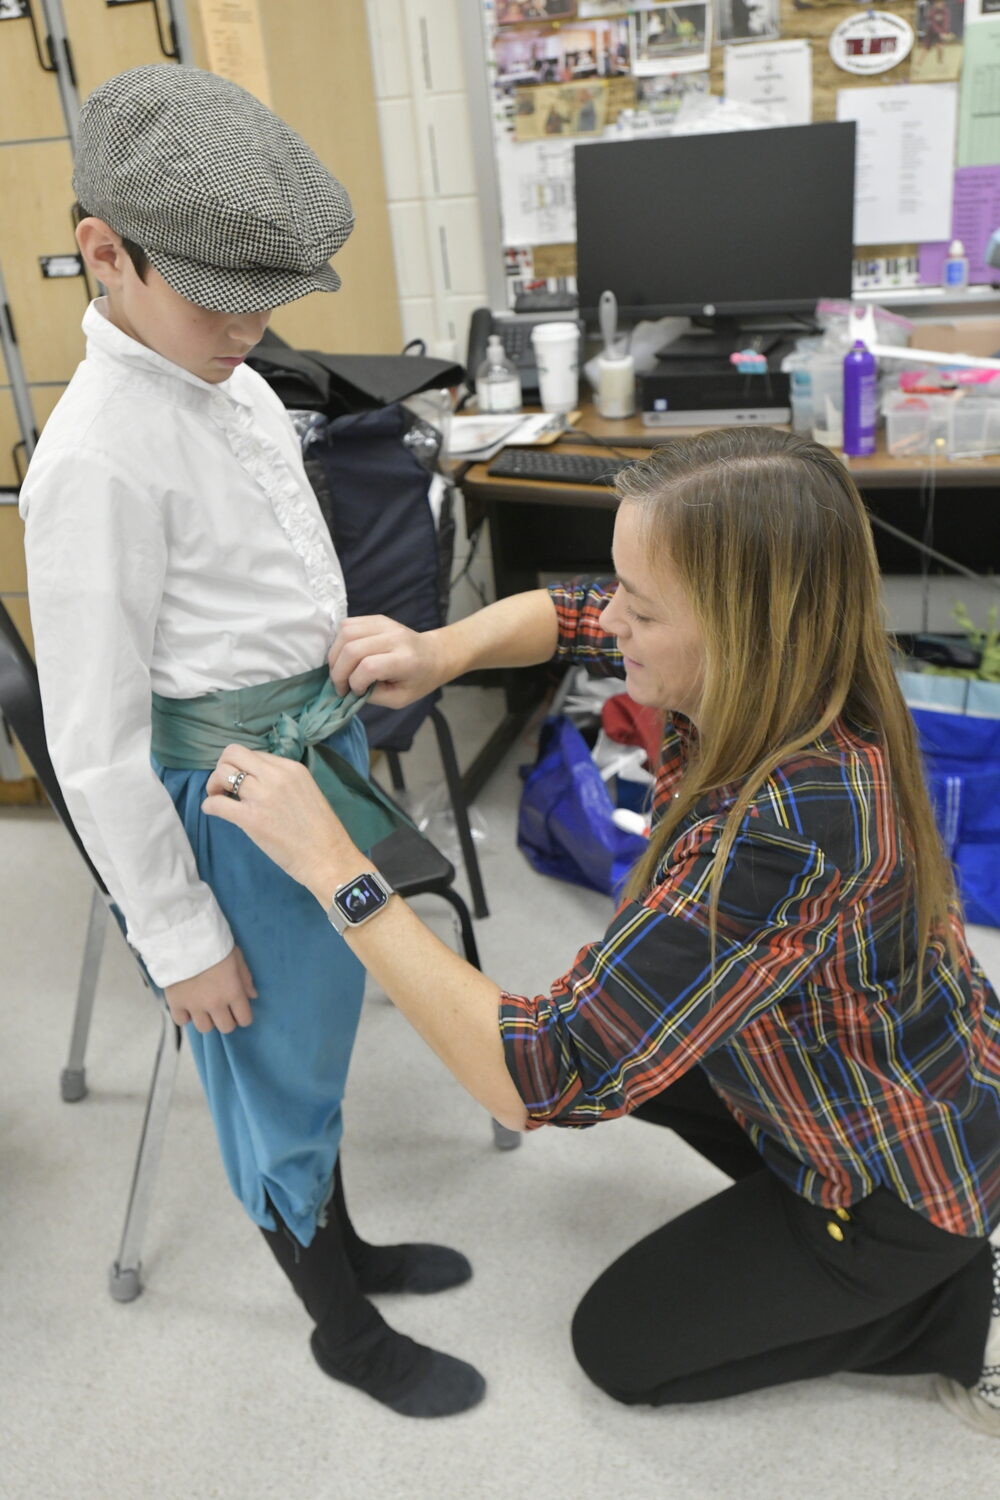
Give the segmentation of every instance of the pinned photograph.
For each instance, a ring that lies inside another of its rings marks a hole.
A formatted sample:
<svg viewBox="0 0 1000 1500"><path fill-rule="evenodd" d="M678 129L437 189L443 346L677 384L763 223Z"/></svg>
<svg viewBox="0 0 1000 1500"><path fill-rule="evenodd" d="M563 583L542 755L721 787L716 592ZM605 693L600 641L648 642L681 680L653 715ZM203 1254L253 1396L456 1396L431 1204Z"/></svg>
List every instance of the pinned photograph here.
<svg viewBox="0 0 1000 1500"><path fill-rule="evenodd" d="M636 81L636 108L651 115L657 120L668 120L677 114L685 99L692 96L703 96L709 93L709 76L707 72L650 75Z"/></svg>
<svg viewBox="0 0 1000 1500"><path fill-rule="evenodd" d="M572 19L577 14L577 0L497 0L496 11L496 23L501 26L530 22Z"/></svg>
<svg viewBox="0 0 1000 1500"><path fill-rule="evenodd" d="M627 75L630 70L628 21L600 19L584 24L573 22L562 26L525 27L497 32L495 42L496 86L505 91L534 84L566 84L597 77L606 78Z"/></svg>
<svg viewBox="0 0 1000 1500"><path fill-rule="evenodd" d="M633 13L630 20L634 72L639 76L663 72L698 71L708 69L711 40L711 18L708 3L697 2L660 5Z"/></svg>
<svg viewBox="0 0 1000 1500"><path fill-rule="evenodd" d="M716 41L727 43L770 40L780 37L780 0L715 0Z"/></svg>
<svg viewBox="0 0 1000 1500"><path fill-rule="evenodd" d="M604 85L607 99L606 125L613 125L623 111L634 111L636 107L637 87L638 81L630 75L621 75L608 79Z"/></svg>
<svg viewBox="0 0 1000 1500"><path fill-rule="evenodd" d="M965 11L963 0L917 0L915 23L916 38L910 61L910 76L913 83L957 81L961 75L964 46L963 42Z"/></svg>
<svg viewBox="0 0 1000 1500"><path fill-rule="evenodd" d="M607 116L606 88L600 80L596 79L589 83L523 88L515 90L515 141L534 141L549 138L596 135L603 132Z"/></svg>
<svg viewBox="0 0 1000 1500"><path fill-rule="evenodd" d="M29 0L0 0L0 20L9 20L25 18L29 15Z"/></svg>

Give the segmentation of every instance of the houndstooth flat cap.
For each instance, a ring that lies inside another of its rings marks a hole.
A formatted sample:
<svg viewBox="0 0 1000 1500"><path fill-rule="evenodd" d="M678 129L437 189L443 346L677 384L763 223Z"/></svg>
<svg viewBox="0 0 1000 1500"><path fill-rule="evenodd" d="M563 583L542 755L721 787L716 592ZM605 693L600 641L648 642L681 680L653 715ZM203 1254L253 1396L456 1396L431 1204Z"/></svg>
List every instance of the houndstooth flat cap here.
<svg viewBox="0 0 1000 1500"><path fill-rule="evenodd" d="M143 249L151 263L177 293L199 306L220 312L250 312L279 306L315 291L336 291L341 279L328 263L350 234L354 221L349 195L296 133L245 89L211 72L171 64L152 64L131 69L107 80L91 93L80 112L73 185L81 206Z"/></svg>

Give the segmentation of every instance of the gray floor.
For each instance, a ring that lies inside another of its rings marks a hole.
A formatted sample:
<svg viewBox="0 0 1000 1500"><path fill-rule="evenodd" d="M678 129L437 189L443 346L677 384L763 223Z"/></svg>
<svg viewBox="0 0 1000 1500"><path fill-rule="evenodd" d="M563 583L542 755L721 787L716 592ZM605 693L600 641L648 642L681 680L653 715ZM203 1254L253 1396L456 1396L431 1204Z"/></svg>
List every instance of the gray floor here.
<svg viewBox="0 0 1000 1500"><path fill-rule="evenodd" d="M571 1494L586 1500L688 1500L994 1499L1000 1448L957 1424L933 1401L928 1380L845 1377L788 1387L719 1404L660 1411L620 1408L591 1388L573 1363L566 1332L575 1302L594 1276L633 1240L723 1185L724 1179L669 1134L627 1120L584 1132L539 1131L510 1154L494 1152L488 1122L378 993L368 997L350 1085L345 1170L356 1221L372 1238L433 1237L462 1247L475 1262L471 1284L435 1299L382 1299L383 1312L402 1330L473 1360L489 1379L486 1403L465 1417L427 1424L398 1418L318 1373L306 1348L307 1325L260 1240L226 1190L190 1057L184 1054L144 1257L146 1290L131 1306L111 1302L104 1281L116 1244L159 1022L120 942L108 944L89 1059L90 1098L74 1107L60 1103L57 1089L91 890L64 832L45 813L9 811L1 816L0 910L5 1037L0 1067L0 1495L5 1500L368 1500L513 1500ZM604 898L533 875L512 844L518 765L533 753L525 741L490 784L479 805L488 829L481 851L493 915L478 926L486 970L511 987L543 987L606 921ZM468 747L483 735L497 709L495 694L454 689L447 710ZM1000 933L976 931L973 942L995 978L1000 977Z"/></svg>

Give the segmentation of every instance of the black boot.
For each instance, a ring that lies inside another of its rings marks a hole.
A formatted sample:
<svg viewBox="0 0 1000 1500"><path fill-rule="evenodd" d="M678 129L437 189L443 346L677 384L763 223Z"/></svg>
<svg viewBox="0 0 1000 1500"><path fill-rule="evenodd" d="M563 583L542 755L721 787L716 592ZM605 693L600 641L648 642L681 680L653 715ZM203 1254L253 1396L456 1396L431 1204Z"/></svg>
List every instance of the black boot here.
<svg viewBox="0 0 1000 1500"><path fill-rule="evenodd" d="M261 1229L265 1240L316 1326L309 1342L317 1362L326 1374L361 1390L402 1415L433 1418L457 1413L473 1407L483 1396L486 1382L470 1364L417 1343L392 1329L361 1292L346 1254L337 1216L331 1212L327 1224L319 1228L308 1248L299 1244L270 1205L278 1227L274 1230Z"/></svg>
<svg viewBox="0 0 1000 1500"><path fill-rule="evenodd" d="M334 1172L334 1188L327 1214L336 1215L348 1260L354 1270L360 1289L367 1295L398 1292L429 1294L448 1289L469 1281L473 1269L465 1256L449 1247L424 1243L405 1243L393 1245L371 1245L359 1236L349 1216L345 1197L339 1155Z"/></svg>

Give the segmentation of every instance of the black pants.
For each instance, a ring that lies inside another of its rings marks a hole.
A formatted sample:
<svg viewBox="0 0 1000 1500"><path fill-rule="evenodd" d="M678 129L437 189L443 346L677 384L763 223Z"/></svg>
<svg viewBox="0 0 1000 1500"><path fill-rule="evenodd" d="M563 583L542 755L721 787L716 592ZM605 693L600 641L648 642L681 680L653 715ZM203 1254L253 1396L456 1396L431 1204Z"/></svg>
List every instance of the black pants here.
<svg viewBox="0 0 1000 1500"><path fill-rule="evenodd" d="M991 1303L991 1259L988 1241L957 1236L938 1229L883 1188L850 1208L848 1218L806 1203L769 1171L697 1067L636 1112L636 1117L671 1128L735 1180L733 1185L640 1241L608 1268L589 1290L577 1309L572 1330L576 1358L592 1380L618 1401L657 1405L707 1400L837 1371L911 1374L937 1372L972 1386L980 1374Z"/></svg>

